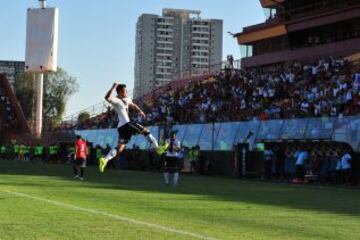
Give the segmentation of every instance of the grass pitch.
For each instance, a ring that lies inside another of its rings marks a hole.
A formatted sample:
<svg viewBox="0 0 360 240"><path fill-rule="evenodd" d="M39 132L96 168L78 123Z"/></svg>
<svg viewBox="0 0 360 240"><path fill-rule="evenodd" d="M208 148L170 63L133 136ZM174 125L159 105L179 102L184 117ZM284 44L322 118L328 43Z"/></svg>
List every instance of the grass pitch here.
<svg viewBox="0 0 360 240"><path fill-rule="evenodd" d="M162 177L160 173L108 170L103 174L98 173L97 168L87 167L86 178L84 182L72 180L72 167L65 165L50 165L0 160L0 239L166 239L294 239L347 239L360 239L360 188L352 188L317 186L305 186L241 181L237 179L194 176L182 176L180 185L177 189L162 186Z"/></svg>

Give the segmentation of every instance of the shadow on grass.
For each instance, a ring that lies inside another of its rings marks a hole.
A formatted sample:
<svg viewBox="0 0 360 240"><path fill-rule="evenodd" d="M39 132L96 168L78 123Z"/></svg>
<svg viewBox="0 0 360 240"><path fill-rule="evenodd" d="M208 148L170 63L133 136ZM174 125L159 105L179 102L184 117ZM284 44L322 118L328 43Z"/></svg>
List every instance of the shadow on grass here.
<svg viewBox="0 0 360 240"><path fill-rule="evenodd" d="M118 189L134 191L155 192L172 194L186 194L204 196L214 201L229 201L251 203L273 206L286 207L292 209L298 209L355 216L360 216L360 189L356 188L351 188L327 186L313 186L267 183L244 181L231 178L192 176L182 176L180 186L174 190L172 187L164 187L162 184L162 174L151 172L127 171L109 170L102 174L98 173L97 168L93 167L86 168L86 179L82 187L105 189ZM72 167L69 165L48 165L40 163L28 163L0 160L0 187L5 186L54 187L79 187L79 185L72 180ZM27 178L22 181L17 180L13 182L7 178L3 181L1 175L23 175L36 178L32 179ZM67 182L62 181L49 183L48 179L41 179L40 176L48 177L49 176L69 181Z"/></svg>

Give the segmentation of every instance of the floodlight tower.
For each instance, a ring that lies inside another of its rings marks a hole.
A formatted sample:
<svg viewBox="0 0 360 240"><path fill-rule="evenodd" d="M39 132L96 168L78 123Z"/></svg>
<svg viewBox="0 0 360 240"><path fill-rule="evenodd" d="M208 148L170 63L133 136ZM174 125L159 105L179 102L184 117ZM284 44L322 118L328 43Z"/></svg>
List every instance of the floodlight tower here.
<svg viewBox="0 0 360 240"><path fill-rule="evenodd" d="M44 75L41 71L40 73L35 73L35 123L35 135L38 139L39 138L41 137L43 121L43 81ZM45 10L46 6L46 0L39 0L40 8Z"/></svg>
<svg viewBox="0 0 360 240"><path fill-rule="evenodd" d="M57 57L58 35L58 8L46 8L46 0L38 0L39 2L40 8L29 8L27 12L27 25L25 70L34 74L35 76L35 116L34 133L37 138L41 137L43 121L43 89L44 73L49 72L57 72Z"/></svg>
<svg viewBox="0 0 360 240"><path fill-rule="evenodd" d="M46 0L39 0L40 6L42 9L46 8Z"/></svg>

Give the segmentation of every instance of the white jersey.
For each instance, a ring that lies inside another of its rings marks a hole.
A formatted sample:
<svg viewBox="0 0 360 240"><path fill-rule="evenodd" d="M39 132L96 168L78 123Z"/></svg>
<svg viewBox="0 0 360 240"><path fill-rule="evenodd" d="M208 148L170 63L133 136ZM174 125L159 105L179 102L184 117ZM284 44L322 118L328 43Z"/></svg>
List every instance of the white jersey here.
<svg viewBox="0 0 360 240"><path fill-rule="evenodd" d="M169 146L166 152L166 156L169 157L178 157L179 154L178 151L177 151L170 149L170 143L171 143L170 139L166 139L166 145L168 145ZM173 148L175 148L179 150L180 150L180 140L179 142L176 138L173 143Z"/></svg>
<svg viewBox="0 0 360 240"><path fill-rule="evenodd" d="M118 99L120 98L115 97L114 98L110 98L109 101L111 103L114 108L114 109L118 116L118 128L124 125L130 121L128 110L129 110L129 103L132 103L132 100L128 98Z"/></svg>

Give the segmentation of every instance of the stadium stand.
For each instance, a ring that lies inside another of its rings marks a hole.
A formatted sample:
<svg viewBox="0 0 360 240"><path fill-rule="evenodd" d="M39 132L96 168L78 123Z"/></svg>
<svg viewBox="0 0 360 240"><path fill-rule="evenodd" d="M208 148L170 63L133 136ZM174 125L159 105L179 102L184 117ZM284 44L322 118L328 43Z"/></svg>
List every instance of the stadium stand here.
<svg viewBox="0 0 360 240"><path fill-rule="evenodd" d="M0 112L2 121L2 125L0 129L4 132L5 131L8 133L30 133L30 129L28 125L23 112L7 79L5 75L0 75Z"/></svg>
<svg viewBox="0 0 360 240"><path fill-rule="evenodd" d="M360 32L359 29L359 0L345 0L341 1L333 0L305 0L301 1L293 0L283 0L279 1L265 0L260 0L261 4L268 16L268 20L262 23L250 26L244 27L242 32L235 34L242 52L242 58L241 63L244 68L264 66L271 64L288 62L303 59L310 59L320 58L326 56L348 56L359 51Z"/></svg>
<svg viewBox="0 0 360 240"><path fill-rule="evenodd" d="M360 84L357 72L353 72L357 65L343 58L330 57L325 59L319 59L313 62L295 62L284 65L277 65L259 68L252 68L244 70L232 70L228 69L205 78L201 81L179 88L175 91L169 86L162 95L154 97L150 103L145 103L139 100L135 100L147 113L146 119L135 116L137 122L148 125L199 123L281 119L289 119L293 118L349 116L358 114L360 110ZM115 127L117 123L117 117L110 107L106 111L74 127L78 129L99 128L108 128ZM71 128L69 125L62 128Z"/></svg>
<svg viewBox="0 0 360 240"><path fill-rule="evenodd" d="M260 120L325 116L354 115L359 112L359 83L350 71L350 63L343 59L328 58L320 60L312 64L301 63L297 62L287 66L275 66L264 69L255 68L247 70L224 72L214 76L214 80L193 86L185 90L161 96L152 108L144 106L150 113L146 123L150 125L159 124L172 124L218 122L223 122L249 120ZM193 109L187 112L186 109Z"/></svg>

